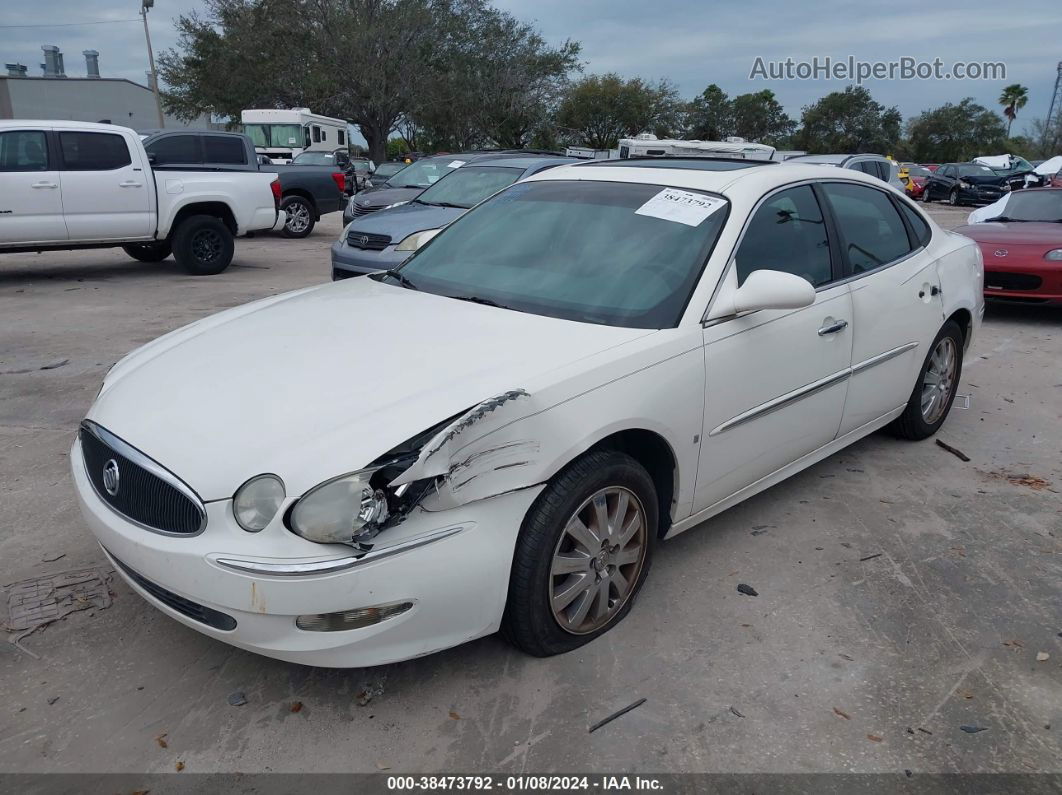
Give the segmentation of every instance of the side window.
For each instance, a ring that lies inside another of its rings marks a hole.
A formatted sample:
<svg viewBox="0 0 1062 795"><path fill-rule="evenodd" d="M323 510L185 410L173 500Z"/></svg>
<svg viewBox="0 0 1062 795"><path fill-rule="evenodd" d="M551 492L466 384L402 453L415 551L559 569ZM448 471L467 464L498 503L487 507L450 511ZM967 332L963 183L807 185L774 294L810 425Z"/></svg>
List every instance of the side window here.
<svg viewBox="0 0 1062 795"><path fill-rule="evenodd" d="M816 287L832 280L830 251L824 218L812 188L806 185L785 190L771 196L759 207L749 223L736 254L736 268L739 285L743 282L752 271L764 269L784 271L803 277Z"/></svg>
<svg viewBox="0 0 1062 795"><path fill-rule="evenodd" d="M242 165L247 163L244 143L241 138L213 135L203 136L204 154L204 159L206 163L219 164Z"/></svg>
<svg viewBox="0 0 1062 795"><path fill-rule="evenodd" d="M148 153L155 156L153 166L198 164L202 162L202 155L200 151L198 136L189 135L168 135L151 142L145 147Z"/></svg>
<svg viewBox="0 0 1062 795"><path fill-rule="evenodd" d="M45 132L35 130L16 130L0 133L0 172L47 171L48 166L47 146Z"/></svg>
<svg viewBox="0 0 1062 795"><path fill-rule="evenodd" d="M823 188L830 201L848 259L855 274L875 269L906 255L911 249L906 230L899 215L890 198L882 191L867 186L837 183L824 183Z"/></svg>
<svg viewBox="0 0 1062 795"><path fill-rule="evenodd" d="M321 128L317 125L312 125L312 139L315 144L321 142Z"/></svg>
<svg viewBox="0 0 1062 795"><path fill-rule="evenodd" d="M946 177L950 177L953 176L953 166L942 166L938 171L938 175Z"/></svg>
<svg viewBox="0 0 1062 795"><path fill-rule="evenodd" d="M59 132L59 140L64 169L71 171L99 171L114 170L131 164L131 159L127 144L121 135L107 133L85 132Z"/></svg>
<svg viewBox="0 0 1062 795"><path fill-rule="evenodd" d="M341 147L346 145L346 138L345 131L341 130L337 130L338 143Z"/></svg>
<svg viewBox="0 0 1062 795"><path fill-rule="evenodd" d="M877 176L884 181L888 182L890 177L890 164L885 161L874 161L877 169Z"/></svg>
<svg viewBox="0 0 1062 795"><path fill-rule="evenodd" d="M921 216L904 201L898 201L901 213L906 218L910 225L916 242L918 246L923 246L927 245L931 237L931 229Z"/></svg>

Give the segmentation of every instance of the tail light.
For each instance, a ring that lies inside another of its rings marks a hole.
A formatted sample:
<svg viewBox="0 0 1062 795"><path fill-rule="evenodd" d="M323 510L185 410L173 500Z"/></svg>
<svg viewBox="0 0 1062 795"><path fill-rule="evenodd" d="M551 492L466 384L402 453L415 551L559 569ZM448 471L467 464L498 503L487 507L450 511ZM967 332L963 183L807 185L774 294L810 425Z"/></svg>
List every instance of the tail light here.
<svg viewBox="0 0 1062 795"><path fill-rule="evenodd" d="M340 192L345 194L346 186L346 182L345 175L341 172L334 172L331 176L336 183Z"/></svg>
<svg viewBox="0 0 1062 795"><path fill-rule="evenodd" d="M274 197L275 209L278 209L281 201L282 193L279 177L273 180L270 184L270 188Z"/></svg>

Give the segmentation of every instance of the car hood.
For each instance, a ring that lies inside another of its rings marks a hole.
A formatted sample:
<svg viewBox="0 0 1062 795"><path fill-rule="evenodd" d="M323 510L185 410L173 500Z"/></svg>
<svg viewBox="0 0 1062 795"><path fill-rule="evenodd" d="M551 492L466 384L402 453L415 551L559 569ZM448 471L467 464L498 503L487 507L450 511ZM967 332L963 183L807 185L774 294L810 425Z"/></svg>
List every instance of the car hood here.
<svg viewBox="0 0 1062 795"><path fill-rule="evenodd" d="M957 227L953 231L971 238L980 243L1001 244L1035 244L1050 247L1062 247L1062 223L1020 222L986 222Z"/></svg>
<svg viewBox="0 0 1062 795"><path fill-rule="evenodd" d="M1000 176L979 175L975 176L966 176L957 178L968 183L977 185L1001 187L1004 183L1004 178Z"/></svg>
<svg viewBox="0 0 1062 795"><path fill-rule="evenodd" d="M496 394L551 383L549 373L654 332L581 323L490 307L414 291L364 278L334 283L267 299L211 316L148 344L116 364L88 416L184 479L205 501L229 498L244 481L258 473L276 473L286 482L288 495L299 495L323 480L361 468L400 443Z"/></svg>
<svg viewBox="0 0 1062 795"><path fill-rule="evenodd" d="M440 228L448 224L465 213L466 209L433 206L411 203L356 219L351 227L352 232L356 232L387 235L396 242L409 235L424 230Z"/></svg>
<svg viewBox="0 0 1062 795"><path fill-rule="evenodd" d="M381 188L376 190L366 191L355 195L352 202L354 206L373 209L379 209L400 202L410 201L422 193L426 188Z"/></svg>

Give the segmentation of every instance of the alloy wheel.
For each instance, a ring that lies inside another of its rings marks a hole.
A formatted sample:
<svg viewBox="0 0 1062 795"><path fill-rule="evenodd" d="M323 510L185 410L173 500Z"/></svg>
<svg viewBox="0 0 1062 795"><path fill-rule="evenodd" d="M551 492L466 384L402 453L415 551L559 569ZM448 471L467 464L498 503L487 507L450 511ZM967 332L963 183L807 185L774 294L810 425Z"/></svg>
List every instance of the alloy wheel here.
<svg viewBox="0 0 1062 795"><path fill-rule="evenodd" d="M943 337L937 343L932 353L923 380L921 399L921 409L923 420L929 425L933 425L940 420L947 408L954 387L957 358L957 350L954 340L950 337Z"/></svg>
<svg viewBox="0 0 1062 795"><path fill-rule="evenodd" d="M286 225L289 232L296 234L303 232L308 228L310 215L308 207L301 202L293 202L287 207L288 218Z"/></svg>
<svg viewBox="0 0 1062 795"><path fill-rule="evenodd" d="M220 256L223 248L221 237L217 232L211 229L203 229L196 233L190 243L191 250L194 257L201 262L206 263L212 262Z"/></svg>
<svg viewBox="0 0 1062 795"><path fill-rule="evenodd" d="M639 498L627 488L614 486L602 489L586 499L568 520L554 551L549 580L551 608L556 621L563 630L578 635L592 633L607 625L621 610L632 594L641 575L647 548L647 527L645 511Z"/></svg>

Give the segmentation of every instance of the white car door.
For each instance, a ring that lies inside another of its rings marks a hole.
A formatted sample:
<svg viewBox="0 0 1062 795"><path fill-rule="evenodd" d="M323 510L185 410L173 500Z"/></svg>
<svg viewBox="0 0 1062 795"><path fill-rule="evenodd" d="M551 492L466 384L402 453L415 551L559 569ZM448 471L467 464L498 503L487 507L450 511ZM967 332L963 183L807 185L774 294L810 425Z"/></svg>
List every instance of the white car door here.
<svg viewBox="0 0 1062 795"><path fill-rule="evenodd" d="M44 129L16 129L0 132L0 244L64 242L68 239L63 213L60 173L49 152L47 134Z"/></svg>
<svg viewBox="0 0 1062 795"><path fill-rule="evenodd" d="M770 193L755 211L744 232L716 300L725 298L723 292L737 289L750 272L761 269L784 271L804 277L816 287L815 304L796 310L765 310L708 322L703 332L706 375L706 394L703 431L694 511L705 510L835 439L843 411L851 358L853 304L847 283L837 283L842 274L836 245L830 239L818 196L809 184Z"/></svg>
<svg viewBox="0 0 1062 795"><path fill-rule="evenodd" d="M131 150L124 135L117 133L58 129L56 134L62 159L62 199L70 240L77 241L135 240L152 237L153 232L153 182L141 160L139 150Z"/></svg>
<svg viewBox="0 0 1062 795"><path fill-rule="evenodd" d="M839 434L843 435L878 419L907 403L932 340L943 324L943 307L936 263L925 251L931 228L905 200L870 185L837 182L820 186L832 210L852 295L855 322L852 337L852 374Z"/></svg>

